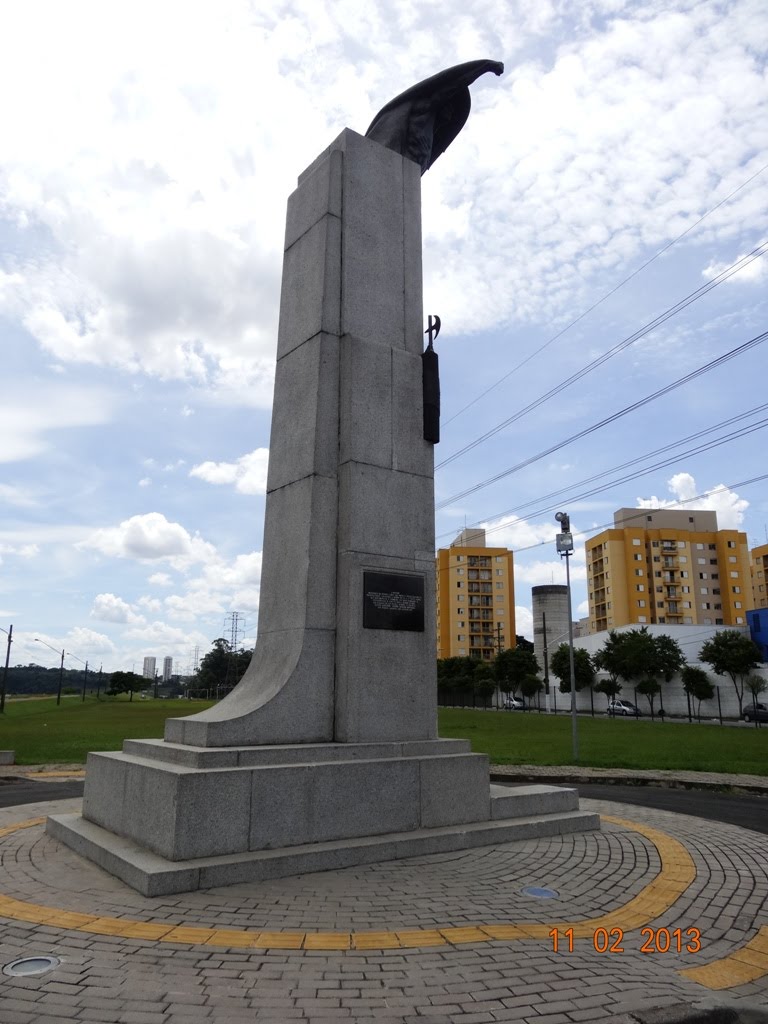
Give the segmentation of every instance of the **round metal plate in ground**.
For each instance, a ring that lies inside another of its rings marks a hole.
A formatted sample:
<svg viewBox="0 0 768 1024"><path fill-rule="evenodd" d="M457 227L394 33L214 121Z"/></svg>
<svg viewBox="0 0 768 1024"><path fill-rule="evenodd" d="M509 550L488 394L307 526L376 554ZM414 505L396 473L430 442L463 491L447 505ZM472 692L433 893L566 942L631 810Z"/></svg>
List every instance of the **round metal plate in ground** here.
<svg viewBox="0 0 768 1024"><path fill-rule="evenodd" d="M51 970L60 964L60 960L52 956L40 956L38 957L30 957L19 959L8 964L3 969L3 973L12 976L27 976L43 974Z"/></svg>
<svg viewBox="0 0 768 1024"><path fill-rule="evenodd" d="M554 890L547 888L532 886L528 886L521 890L522 894L542 899L549 899L556 898L560 895Z"/></svg>

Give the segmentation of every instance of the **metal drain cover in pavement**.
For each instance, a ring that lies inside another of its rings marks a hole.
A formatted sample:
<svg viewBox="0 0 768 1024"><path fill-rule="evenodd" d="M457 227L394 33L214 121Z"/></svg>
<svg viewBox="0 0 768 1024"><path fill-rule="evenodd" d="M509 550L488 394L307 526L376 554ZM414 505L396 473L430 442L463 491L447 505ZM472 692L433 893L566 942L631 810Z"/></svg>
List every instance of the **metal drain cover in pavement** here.
<svg viewBox="0 0 768 1024"><path fill-rule="evenodd" d="M536 898L547 899L557 898L559 894L554 890L547 888L532 886L528 886L521 890L522 894Z"/></svg>
<svg viewBox="0 0 768 1024"><path fill-rule="evenodd" d="M32 957L19 959L8 964L3 969L3 973L12 976L22 976L39 975L51 970L60 964L60 959L50 956L42 956L40 957Z"/></svg>

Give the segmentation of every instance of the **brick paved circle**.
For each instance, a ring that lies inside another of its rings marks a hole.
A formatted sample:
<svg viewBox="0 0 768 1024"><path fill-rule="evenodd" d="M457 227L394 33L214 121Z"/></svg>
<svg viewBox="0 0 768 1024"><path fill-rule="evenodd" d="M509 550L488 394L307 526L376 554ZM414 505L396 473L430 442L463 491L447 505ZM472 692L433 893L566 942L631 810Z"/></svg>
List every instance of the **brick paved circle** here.
<svg viewBox="0 0 768 1024"><path fill-rule="evenodd" d="M545 927L556 921L583 920L608 915L615 921L664 874L666 892L650 892L658 909L652 927L700 927L704 948L698 954L641 954L639 924L627 929L623 953L599 954L588 937L576 937L573 952L554 952L545 932L529 938L445 942L429 947L356 949L240 949L97 934L54 925L8 919L0 931L0 963L36 953L61 956L63 965L41 979L0 979L0 1020L5 1024L59 1024L76 1021L128 1024L309 1020L375 1021L379 1024L474 1024L510 1020L551 1024L597 1020L636 1006L702 999L709 990L681 971L727 957L768 928L768 836L659 811L582 800L584 807L628 819L649 833L606 823L603 833L510 843L503 846L154 899L142 897L47 837L40 827L13 832L0 840L0 895L66 911L211 929L296 930L326 934L363 930L456 929L515 922ZM734 960L719 969L737 982L727 995L763 1004L768 996L767 977L744 981ZM560 899L541 901L520 894L524 885L543 885L559 891ZM689 873L667 856L681 842L696 872Z"/></svg>

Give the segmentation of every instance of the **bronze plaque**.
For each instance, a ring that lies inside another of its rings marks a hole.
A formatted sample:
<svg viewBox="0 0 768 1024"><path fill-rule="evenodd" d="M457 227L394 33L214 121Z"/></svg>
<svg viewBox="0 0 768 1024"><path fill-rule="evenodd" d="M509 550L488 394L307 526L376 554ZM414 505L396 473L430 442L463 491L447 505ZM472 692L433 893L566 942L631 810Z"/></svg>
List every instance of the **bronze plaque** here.
<svg viewBox="0 0 768 1024"><path fill-rule="evenodd" d="M408 575L365 571L364 575L363 592L363 628L411 631L424 631L424 604L425 580L423 575Z"/></svg>

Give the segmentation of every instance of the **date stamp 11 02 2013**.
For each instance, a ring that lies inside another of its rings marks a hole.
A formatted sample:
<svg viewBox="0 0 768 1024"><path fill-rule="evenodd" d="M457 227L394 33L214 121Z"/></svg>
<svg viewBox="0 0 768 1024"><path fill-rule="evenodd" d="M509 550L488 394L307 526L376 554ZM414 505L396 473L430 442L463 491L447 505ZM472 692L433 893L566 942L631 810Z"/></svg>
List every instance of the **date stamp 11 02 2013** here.
<svg viewBox="0 0 768 1024"><path fill-rule="evenodd" d="M636 950L644 954L665 953L682 954L699 952L702 948L700 928L692 927L685 929L677 928L673 929L644 927L640 931L640 943L637 947L625 939L624 929L618 927L610 929L599 927L593 930L591 938L594 950L599 953L610 954L618 954ZM552 949L554 953L574 951L574 928L561 929L553 928L548 934L552 942Z"/></svg>

